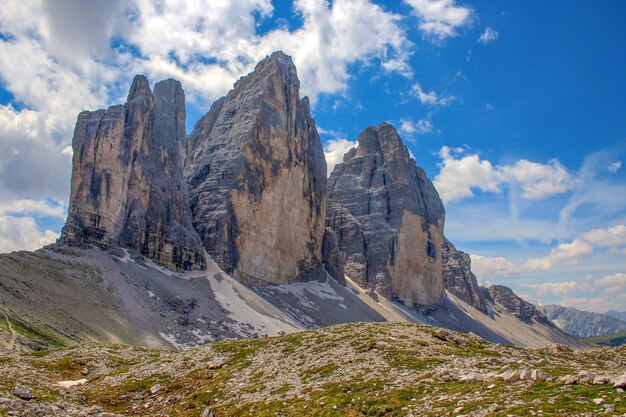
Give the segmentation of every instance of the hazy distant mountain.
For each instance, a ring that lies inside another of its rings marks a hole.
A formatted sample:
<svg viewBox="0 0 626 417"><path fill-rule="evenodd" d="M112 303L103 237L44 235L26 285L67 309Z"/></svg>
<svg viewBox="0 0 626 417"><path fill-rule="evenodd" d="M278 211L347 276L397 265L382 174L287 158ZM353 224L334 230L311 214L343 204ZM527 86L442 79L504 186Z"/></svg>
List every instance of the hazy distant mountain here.
<svg viewBox="0 0 626 417"><path fill-rule="evenodd" d="M573 308L565 307L557 305L545 305L540 308L547 317L560 327L564 331L580 338L585 338L621 332L626 331L626 322L611 316L597 313L583 311Z"/></svg>
<svg viewBox="0 0 626 417"><path fill-rule="evenodd" d="M622 311L610 310L605 314L608 316L616 318L622 321L626 322L626 311Z"/></svg>

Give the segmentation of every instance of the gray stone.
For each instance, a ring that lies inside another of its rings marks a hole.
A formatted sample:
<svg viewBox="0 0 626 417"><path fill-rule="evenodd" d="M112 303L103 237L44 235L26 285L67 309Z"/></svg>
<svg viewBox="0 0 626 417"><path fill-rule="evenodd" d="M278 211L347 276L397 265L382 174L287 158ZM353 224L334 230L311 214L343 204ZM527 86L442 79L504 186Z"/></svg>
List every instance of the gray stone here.
<svg viewBox="0 0 626 417"><path fill-rule="evenodd" d="M340 283L345 285L345 273L344 269L343 256L339 248L338 240L335 231L331 228L327 227L324 234L323 241L322 256L327 273Z"/></svg>
<svg viewBox="0 0 626 417"><path fill-rule="evenodd" d="M478 284L476 277L471 270L471 259L467 253L457 250L453 244L445 238L442 250L442 260L443 274L446 289L463 301L471 305L480 311L487 312L487 308L483 294Z"/></svg>
<svg viewBox="0 0 626 417"><path fill-rule="evenodd" d="M366 128L358 137L358 146L344 155L343 162L336 165L329 179L329 197L327 223L337 234L340 249L344 254L345 274L363 287L377 291L387 298L401 300L407 305L435 305L442 301L444 294L444 284L441 270L444 220L445 216L443 205L434 187L422 169L417 166L393 126L384 123L378 126Z"/></svg>
<svg viewBox="0 0 626 417"><path fill-rule="evenodd" d="M74 134L72 146L74 151L69 214L60 241L67 244L94 244L104 247L124 247L136 250L166 267L176 270L202 269L205 265L201 242L192 225L187 192L182 173L186 139L185 130L185 99L181 84L171 79L157 83L153 94L145 77L136 76L131 87L126 105L111 106L108 110L86 111L79 115Z"/></svg>
<svg viewBox="0 0 626 417"><path fill-rule="evenodd" d="M253 72L240 79L229 93L212 105L210 111L197 122L189 138L185 177L189 187L193 221L207 251L222 269L241 281L256 285L281 284L325 278L322 256L326 203L326 164L320 139L310 111L308 98L299 98L299 81L292 59L281 52L276 52L258 64Z"/></svg>
<svg viewBox="0 0 626 417"><path fill-rule="evenodd" d="M481 287L483 294L487 300L500 305L520 320L529 323L533 320L550 327L557 327L533 305L520 297L509 288L502 285L493 285L488 288Z"/></svg>
<svg viewBox="0 0 626 417"><path fill-rule="evenodd" d="M626 373L625 373L615 380L614 387L617 388L626 388Z"/></svg>
<svg viewBox="0 0 626 417"><path fill-rule="evenodd" d="M35 398L32 392L29 388L19 384L14 385L13 394L14 395L21 399L28 400Z"/></svg>

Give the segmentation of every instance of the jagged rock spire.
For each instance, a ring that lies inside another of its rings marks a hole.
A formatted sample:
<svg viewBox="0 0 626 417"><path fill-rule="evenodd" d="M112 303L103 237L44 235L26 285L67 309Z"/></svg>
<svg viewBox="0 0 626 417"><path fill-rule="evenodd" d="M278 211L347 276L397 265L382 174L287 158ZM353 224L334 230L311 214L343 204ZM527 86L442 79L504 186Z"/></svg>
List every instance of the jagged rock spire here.
<svg viewBox="0 0 626 417"><path fill-rule="evenodd" d="M223 269L242 281L255 284L279 284L324 277L322 254L326 200L326 165L320 139L310 112L308 99L299 97L299 82L296 69L290 57L281 52L276 52L260 62L252 73L238 80L231 91L212 105L210 111L197 122L189 138L189 153L184 175L190 190L190 200L194 223L209 254Z"/></svg>
<svg viewBox="0 0 626 417"><path fill-rule="evenodd" d="M205 264L200 240L192 225L186 186L183 180L182 167L185 156L185 100L181 83L175 80L162 81L157 84L153 95L146 77L139 75L134 78L126 105L113 106L106 110L86 111L79 115L74 134L73 145L74 154L69 215L60 240L70 244L94 244L105 247L118 246L135 249L165 266L178 270L203 268Z"/></svg>
<svg viewBox="0 0 626 417"><path fill-rule="evenodd" d="M442 275L442 258L443 230L445 214L442 203L434 187L422 169L417 167L394 127L384 123L377 126L370 126L358 135L358 147L352 149L344 156L343 163L336 165L329 179L329 195L327 225L334 230L337 236L340 250L344 253L346 274L362 286L378 291L387 297L400 299L408 305L431 305L439 303L444 295L444 283Z"/></svg>

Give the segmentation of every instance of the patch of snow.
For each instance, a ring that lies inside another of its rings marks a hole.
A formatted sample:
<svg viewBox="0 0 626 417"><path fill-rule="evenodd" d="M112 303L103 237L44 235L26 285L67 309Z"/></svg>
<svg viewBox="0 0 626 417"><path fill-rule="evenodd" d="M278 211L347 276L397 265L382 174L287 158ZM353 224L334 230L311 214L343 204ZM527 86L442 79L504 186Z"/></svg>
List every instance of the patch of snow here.
<svg viewBox="0 0 626 417"><path fill-rule="evenodd" d="M152 298L154 298L158 300L159 298L151 291L149 290L147 291L149 296Z"/></svg>
<svg viewBox="0 0 626 417"><path fill-rule="evenodd" d="M63 381L57 382L57 385L62 387L64 388L68 388L76 386L83 385L89 381L86 379L80 379L78 380L73 380Z"/></svg>
<svg viewBox="0 0 626 417"><path fill-rule="evenodd" d="M216 275L207 277L216 299L225 310L228 311L230 318L239 324L239 326L234 326L233 330L242 336L247 336L252 329L260 334L278 334L282 332L289 333L298 330L294 325L283 321L277 318L268 316L250 307L235 288L236 283L234 279L224 274L218 274Z"/></svg>
<svg viewBox="0 0 626 417"><path fill-rule="evenodd" d="M319 307L315 301L310 298L311 296L323 299L338 301L344 301L343 297L337 294L328 281L322 282L312 281L310 282L303 282L276 286L272 286L272 290L285 294L293 295L303 307L315 310L319 310Z"/></svg>
<svg viewBox="0 0 626 417"><path fill-rule="evenodd" d="M114 255L112 256L115 258L124 263L126 263L130 260L132 263L131 257L129 251L125 248L123 248L124 256L122 257L121 258Z"/></svg>
<svg viewBox="0 0 626 417"><path fill-rule="evenodd" d="M144 261L147 266L160 272L171 277L181 278L181 274L177 272L171 270L155 263L155 262L148 258L144 258Z"/></svg>

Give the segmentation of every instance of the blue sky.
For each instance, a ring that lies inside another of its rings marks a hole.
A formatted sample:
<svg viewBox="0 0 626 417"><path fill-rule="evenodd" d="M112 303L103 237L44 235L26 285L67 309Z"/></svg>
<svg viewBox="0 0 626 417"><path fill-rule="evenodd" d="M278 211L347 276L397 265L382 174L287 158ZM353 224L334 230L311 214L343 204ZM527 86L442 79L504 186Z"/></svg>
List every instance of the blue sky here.
<svg viewBox="0 0 626 417"><path fill-rule="evenodd" d="M508 1L410 0L388 2L364 0L323 0L210 2L119 0L104 3L70 0L51 2L9 0L0 15L0 250L33 249L54 239L63 224L69 191L72 127L78 112L122 102L134 73L145 73L153 83L168 76L180 79L187 93L189 130L215 99L226 93L234 81L267 54L280 48L295 58L304 93L312 98L314 115L331 164L339 159L366 126L386 121L395 124L413 154L440 191L447 210L446 235L461 249L471 254L475 271L483 283L505 283L532 301L555 302L595 311L626 310L626 175L620 161L626 161L626 5L620 0L600 2L566 1L542 2Z"/></svg>

